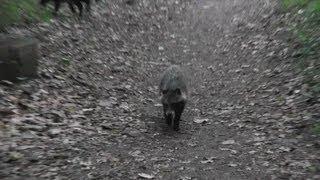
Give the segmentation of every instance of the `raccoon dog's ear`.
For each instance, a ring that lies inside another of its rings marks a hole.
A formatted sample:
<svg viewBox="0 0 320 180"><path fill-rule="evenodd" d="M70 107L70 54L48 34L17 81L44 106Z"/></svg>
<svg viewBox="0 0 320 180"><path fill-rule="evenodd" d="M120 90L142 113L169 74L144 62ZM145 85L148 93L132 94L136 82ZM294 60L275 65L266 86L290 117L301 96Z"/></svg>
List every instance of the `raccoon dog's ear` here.
<svg viewBox="0 0 320 180"><path fill-rule="evenodd" d="M176 94L181 95L181 90L179 89L177 89L173 92Z"/></svg>

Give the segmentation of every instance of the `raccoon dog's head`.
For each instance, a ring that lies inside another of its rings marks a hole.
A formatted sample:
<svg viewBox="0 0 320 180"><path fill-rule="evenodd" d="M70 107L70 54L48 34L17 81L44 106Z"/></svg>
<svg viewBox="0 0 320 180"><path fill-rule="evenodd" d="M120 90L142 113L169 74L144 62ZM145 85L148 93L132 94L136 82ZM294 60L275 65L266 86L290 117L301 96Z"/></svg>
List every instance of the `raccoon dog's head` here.
<svg viewBox="0 0 320 180"><path fill-rule="evenodd" d="M185 101L186 97L185 97L186 95L178 88L179 89L171 90L162 90L161 95L162 93L162 103L167 104L177 103L183 101Z"/></svg>

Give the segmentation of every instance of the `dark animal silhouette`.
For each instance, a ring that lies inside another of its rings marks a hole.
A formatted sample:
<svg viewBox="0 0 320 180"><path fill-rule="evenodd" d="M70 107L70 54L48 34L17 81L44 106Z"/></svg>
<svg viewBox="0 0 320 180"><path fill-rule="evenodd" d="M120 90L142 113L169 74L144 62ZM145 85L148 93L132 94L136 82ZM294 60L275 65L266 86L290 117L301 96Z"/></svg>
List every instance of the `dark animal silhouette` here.
<svg viewBox="0 0 320 180"><path fill-rule="evenodd" d="M74 5L76 5L79 11L80 18L82 16L83 12L83 7L82 3L83 1L86 5L86 8L89 13L90 11L90 0L40 0L40 4L44 6L46 6L47 3L52 1L54 2L55 10L54 14L57 15L58 12L60 8L62 3L67 3L70 9L73 13L76 13L76 11L74 7Z"/></svg>
<svg viewBox="0 0 320 180"><path fill-rule="evenodd" d="M172 65L165 71L163 75L159 86L161 98L161 101L163 105L164 115L166 121L168 125L171 125L173 119L173 126L174 130L178 131L179 129L180 118L185 106L187 99L187 88L184 77L181 70L179 66L173 65Z"/></svg>

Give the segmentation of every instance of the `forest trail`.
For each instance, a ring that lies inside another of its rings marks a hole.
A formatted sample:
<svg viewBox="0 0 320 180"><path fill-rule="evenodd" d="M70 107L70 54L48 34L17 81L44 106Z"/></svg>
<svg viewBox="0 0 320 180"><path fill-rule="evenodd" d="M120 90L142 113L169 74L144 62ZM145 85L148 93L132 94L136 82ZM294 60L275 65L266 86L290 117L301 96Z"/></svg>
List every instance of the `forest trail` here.
<svg viewBox="0 0 320 180"><path fill-rule="evenodd" d="M290 98L285 98L282 92L287 92L294 75L292 67L288 65L288 49L286 43L280 40L272 23L277 18L276 3L271 0L230 0L166 1L134 1L133 5L126 5L124 1L95 4L92 15L81 20L69 17L56 19L52 22L25 28L13 28L12 34L33 34L41 40L42 57L39 79L17 86L21 91L9 95L22 98L22 103L29 104L27 110L20 110L16 116L6 117L7 130L2 133L1 139L0 156L4 163L0 164L0 179L140 179L242 179L317 178L320 172L309 170L319 164L319 153L314 145L307 141L297 124L306 118L313 118L300 111L302 107L291 104ZM163 118L157 87L161 73L170 64L177 64L182 67L188 78L190 98L182 118L180 131L176 132L167 127ZM34 92L24 100L22 95L24 91Z"/></svg>

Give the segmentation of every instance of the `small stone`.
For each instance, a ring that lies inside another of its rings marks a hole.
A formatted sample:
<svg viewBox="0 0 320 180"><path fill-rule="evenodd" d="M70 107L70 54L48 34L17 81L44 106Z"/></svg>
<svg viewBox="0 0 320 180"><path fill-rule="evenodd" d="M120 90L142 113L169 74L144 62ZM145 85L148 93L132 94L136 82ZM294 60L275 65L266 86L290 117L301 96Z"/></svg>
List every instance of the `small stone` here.
<svg viewBox="0 0 320 180"><path fill-rule="evenodd" d="M111 123L104 123L100 125L103 130L112 130L113 128L113 124Z"/></svg>
<svg viewBox="0 0 320 180"><path fill-rule="evenodd" d="M93 108L86 108L88 109L84 109L82 110L84 115L88 115L92 114L95 109Z"/></svg>
<svg viewBox="0 0 320 180"><path fill-rule="evenodd" d="M122 102L119 107L125 111L125 112L129 112L130 110L129 104L126 102Z"/></svg>
<svg viewBox="0 0 320 180"><path fill-rule="evenodd" d="M210 120L208 119L203 119L198 118L194 119L194 122L199 124L202 123L200 124L204 123L203 124L208 122Z"/></svg>
<svg viewBox="0 0 320 180"><path fill-rule="evenodd" d="M38 162L40 159L40 157L35 155L33 155L27 159L29 160L29 161L33 163Z"/></svg>
<svg viewBox="0 0 320 180"><path fill-rule="evenodd" d="M191 142L186 145L193 147L197 146L197 143L193 142Z"/></svg>
<svg viewBox="0 0 320 180"><path fill-rule="evenodd" d="M233 167L237 167L238 165L234 163L229 163L228 166Z"/></svg>
<svg viewBox="0 0 320 180"><path fill-rule="evenodd" d="M60 129L55 129L57 128L53 129L50 129L48 132L48 136L52 138L56 137L57 136L61 133L62 130Z"/></svg>
<svg viewBox="0 0 320 180"><path fill-rule="evenodd" d="M235 140L229 139L231 140L227 140L221 143L224 145L228 145L235 144Z"/></svg>
<svg viewBox="0 0 320 180"><path fill-rule="evenodd" d="M154 177L154 175L150 175L145 173L139 173L138 176L142 178L149 179L153 179Z"/></svg>
<svg viewBox="0 0 320 180"><path fill-rule="evenodd" d="M246 65L241 65L241 68L249 68L251 66L249 65L244 64Z"/></svg>
<svg viewBox="0 0 320 180"><path fill-rule="evenodd" d="M300 9L298 12L299 16L300 15L304 13L304 10Z"/></svg>
<svg viewBox="0 0 320 180"><path fill-rule="evenodd" d="M249 151L248 153L250 154L254 154L258 151L251 150L253 151Z"/></svg>

